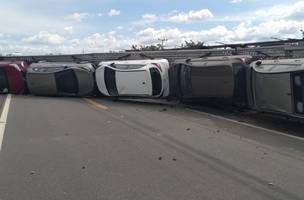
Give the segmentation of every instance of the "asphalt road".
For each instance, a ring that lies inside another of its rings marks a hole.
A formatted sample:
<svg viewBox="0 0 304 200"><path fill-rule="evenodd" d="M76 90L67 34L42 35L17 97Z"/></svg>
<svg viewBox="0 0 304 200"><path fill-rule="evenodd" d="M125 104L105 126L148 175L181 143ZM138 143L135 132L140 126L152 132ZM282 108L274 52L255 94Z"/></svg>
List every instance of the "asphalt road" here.
<svg viewBox="0 0 304 200"><path fill-rule="evenodd" d="M0 200L23 200L84 199L143 200L198 199L227 200L274 199L279 200L304 199L304 140L299 138L244 125L191 110L179 106L115 101L99 99L56 98L25 96L12 96L0 154ZM4 105L5 97L1 95L0 104Z"/></svg>

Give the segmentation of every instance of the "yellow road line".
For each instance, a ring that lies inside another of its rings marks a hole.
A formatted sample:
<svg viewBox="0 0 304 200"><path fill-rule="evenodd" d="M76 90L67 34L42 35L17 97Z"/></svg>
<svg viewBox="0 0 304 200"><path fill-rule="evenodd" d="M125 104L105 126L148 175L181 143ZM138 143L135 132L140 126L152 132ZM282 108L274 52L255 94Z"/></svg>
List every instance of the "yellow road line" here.
<svg viewBox="0 0 304 200"><path fill-rule="evenodd" d="M85 98L84 100L86 101L91 105L100 109L106 110L109 108L107 106L99 103L90 99Z"/></svg>
<svg viewBox="0 0 304 200"><path fill-rule="evenodd" d="M5 129L5 127L7 122L7 118L9 110L11 100L12 96L11 94L8 94L5 100L5 101L2 111L0 118L0 152L1 150L2 145Z"/></svg>

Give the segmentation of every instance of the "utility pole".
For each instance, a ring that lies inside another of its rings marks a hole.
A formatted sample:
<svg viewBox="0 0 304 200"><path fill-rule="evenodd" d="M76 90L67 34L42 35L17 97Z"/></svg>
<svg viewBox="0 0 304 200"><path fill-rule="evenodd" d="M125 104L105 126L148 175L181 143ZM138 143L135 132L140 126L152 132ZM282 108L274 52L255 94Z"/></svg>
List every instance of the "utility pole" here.
<svg viewBox="0 0 304 200"><path fill-rule="evenodd" d="M168 41L168 39L166 38L159 38L158 41L161 41L161 45L162 51L164 48L164 42Z"/></svg>

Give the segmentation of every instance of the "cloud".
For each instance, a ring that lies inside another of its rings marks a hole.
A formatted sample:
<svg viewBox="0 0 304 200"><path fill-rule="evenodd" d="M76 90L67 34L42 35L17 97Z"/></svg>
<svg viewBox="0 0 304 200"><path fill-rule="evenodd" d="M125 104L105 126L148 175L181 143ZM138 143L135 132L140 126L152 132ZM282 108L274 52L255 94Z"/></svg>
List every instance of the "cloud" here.
<svg viewBox="0 0 304 200"><path fill-rule="evenodd" d="M142 17L143 20L154 22L155 21L158 19L158 16L154 14L144 14Z"/></svg>
<svg viewBox="0 0 304 200"><path fill-rule="evenodd" d="M64 31L69 34L72 34L73 32L73 26L66 26L68 27L64 27Z"/></svg>
<svg viewBox="0 0 304 200"><path fill-rule="evenodd" d="M119 30L123 30L125 28L122 26L117 26L116 28Z"/></svg>
<svg viewBox="0 0 304 200"><path fill-rule="evenodd" d="M68 16L67 19L72 20L77 22L81 22L86 18L90 15L89 14L85 12L79 13L75 12L77 13L74 13Z"/></svg>
<svg viewBox="0 0 304 200"><path fill-rule="evenodd" d="M290 5L279 5L271 7L271 8L259 10L254 13L259 17L261 17L269 19L287 19L299 21L303 21L304 17L304 2L302 1L300 1Z"/></svg>
<svg viewBox="0 0 304 200"><path fill-rule="evenodd" d="M115 9L112 9L108 12L108 16L113 17L113 16L117 16L121 14L121 11Z"/></svg>
<svg viewBox="0 0 304 200"><path fill-rule="evenodd" d="M168 21L178 23L189 23L195 21L201 21L209 19L213 17L213 15L209 9L201 9L203 10L194 11L192 10L187 13L183 12L181 12L171 16L169 16Z"/></svg>
<svg viewBox="0 0 304 200"><path fill-rule="evenodd" d="M242 0L231 0L230 3L237 4L242 2Z"/></svg>
<svg viewBox="0 0 304 200"><path fill-rule="evenodd" d="M69 25L66 21L61 19L65 16L48 15L44 13L40 12L35 12L35 10L29 11L30 9L23 7L21 7L19 3L13 2L7 2L0 6L0 22L1 26L0 28L0 32L4 34L21 35L35 34L41 30L47 30L62 31L63 28Z"/></svg>
<svg viewBox="0 0 304 200"><path fill-rule="evenodd" d="M209 44L216 44L217 42L232 43L256 41L262 41L269 40L273 37L288 38L294 38L300 35L300 27L304 25L304 22L299 22L288 20L280 20L278 21L270 20L254 25L252 23L240 22L237 26L230 28L222 25L218 25L212 28L199 31L184 31L177 28L167 28L163 29L147 28L138 32L136 36L138 44L142 44L146 45L159 43L159 38L168 38L167 47L173 47L186 41L192 40L195 41L203 41Z"/></svg>
<svg viewBox="0 0 304 200"><path fill-rule="evenodd" d="M46 31L42 31L37 34L30 37L24 38L23 41L27 43L36 44L54 45L58 45L63 44L63 43L65 40L66 39L62 36L58 34L50 33Z"/></svg>

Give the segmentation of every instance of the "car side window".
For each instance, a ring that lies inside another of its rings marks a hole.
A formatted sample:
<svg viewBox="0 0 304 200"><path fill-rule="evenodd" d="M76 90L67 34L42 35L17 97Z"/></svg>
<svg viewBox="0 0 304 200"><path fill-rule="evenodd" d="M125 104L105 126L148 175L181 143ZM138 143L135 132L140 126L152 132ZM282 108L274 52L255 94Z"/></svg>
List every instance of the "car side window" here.
<svg viewBox="0 0 304 200"><path fill-rule="evenodd" d="M78 82L75 73L72 69L68 69L70 70L66 70L59 72L55 73L55 77L56 81L57 91L60 93L66 93L77 94L78 92Z"/></svg>
<svg viewBox="0 0 304 200"><path fill-rule="evenodd" d="M7 77L6 73L4 69L0 69L0 93L8 93L9 91L9 86Z"/></svg>

